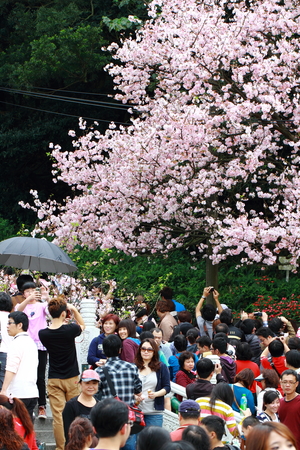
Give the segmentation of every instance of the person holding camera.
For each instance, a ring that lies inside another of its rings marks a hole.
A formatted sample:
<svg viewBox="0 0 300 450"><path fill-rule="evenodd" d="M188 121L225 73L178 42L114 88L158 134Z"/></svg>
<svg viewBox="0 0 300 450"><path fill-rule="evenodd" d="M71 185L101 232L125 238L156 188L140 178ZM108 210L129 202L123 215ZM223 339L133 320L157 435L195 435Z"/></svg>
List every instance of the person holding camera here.
<svg viewBox="0 0 300 450"><path fill-rule="evenodd" d="M214 329L214 321L216 313L215 307L211 304L204 304L204 303L208 296L212 293L214 298L219 316L223 310L222 306L219 302L219 294L217 290L212 287L205 287L202 296L195 309L195 313L198 327L200 331L200 336L209 336L212 340ZM220 324L220 321L216 322Z"/></svg>
<svg viewBox="0 0 300 450"><path fill-rule="evenodd" d="M38 350L38 360L37 385L39 393L38 404L38 419L47 419L46 410L46 389L45 376L47 360L47 350L41 342L38 334L40 330L47 327L47 322L49 294L45 287L43 287L44 293L47 299L47 302L41 302L41 289L32 281L28 281L23 284L20 292L21 292L24 298L23 302L16 304L15 309L16 310L24 312L27 316L29 320L28 334L32 338L36 345Z"/></svg>
<svg viewBox="0 0 300 450"><path fill-rule="evenodd" d="M285 336L280 336L282 337L277 337L271 341L269 345L264 350L261 355L261 364L264 369L274 369L279 376L286 370L285 360L286 362L285 353L289 351L289 347L287 345L285 341Z"/></svg>
<svg viewBox="0 0 300 450"><path fill-rule="evenodd" d="M84 321L74 305L67 303L63 295L49 300L48 309L52 319L52 323L46 328L39 331L39 338L48 351L49 355L48 393L53 419L53 428L56 445L56 450L64 450L65 444L65 439L62 416L62 412L67 401L80 394L78 382L79 370L75 345L75 338L80 335L85 328ZM65 320L70 313L74 316L75 321L66 324Z"/></svg>

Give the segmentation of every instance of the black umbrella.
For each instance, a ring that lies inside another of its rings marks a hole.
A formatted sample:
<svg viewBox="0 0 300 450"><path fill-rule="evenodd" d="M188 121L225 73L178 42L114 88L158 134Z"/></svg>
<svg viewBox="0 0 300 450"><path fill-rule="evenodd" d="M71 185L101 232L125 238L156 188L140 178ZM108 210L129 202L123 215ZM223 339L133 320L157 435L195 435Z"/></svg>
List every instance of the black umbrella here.
<svg viewBox="0 0 300 450"><path fill-rule="evenodd" d="M44 239L28 237L14 237L0 242L0 265L9 266L22 269L28 269L34 271L57 273L71 273L76 271L77 267L66 253L60 248L54 244Z"/></svg>

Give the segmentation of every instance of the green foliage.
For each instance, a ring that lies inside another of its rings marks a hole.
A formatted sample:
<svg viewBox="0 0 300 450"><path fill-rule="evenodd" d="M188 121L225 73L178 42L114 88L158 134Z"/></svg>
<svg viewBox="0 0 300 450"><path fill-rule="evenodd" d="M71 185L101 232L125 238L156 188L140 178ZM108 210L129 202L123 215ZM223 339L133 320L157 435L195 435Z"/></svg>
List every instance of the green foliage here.
<svg viewBox="0 0 300 450"><path fill-rule="evenodd" d="M178 250L167 255L155 256L140 255L135 258L113 250L97 251L78 250L71 256L78 266L81 279L103 281L110 279L116 279L118 289L116 293L117 297L127 297L142 294L153 305L157 300L160 289L167 284L174 289L174 298L184 304L189 311L193 312L205 286L205 260L195 261L186 250ZM260 309L257 301L262 298L269 299L271 307L276 308L277 303L278 315L282 306L282 298L294 299L300 289L300 280L296 274L290 274L289 284L285 279L285 273L278 270L276 266L263 269L257 266L251 266L236 268L236 261L227 261L219 267L219 283L220 301L236 311L243 309L250 312Z"/></svg>
<svg viewBox="0 0 300 450"><path fill-rule="evenodd" d="M15 228L8 220L1 217L0 218L0 241L7 239L14 236L16 231Z"/></svg>

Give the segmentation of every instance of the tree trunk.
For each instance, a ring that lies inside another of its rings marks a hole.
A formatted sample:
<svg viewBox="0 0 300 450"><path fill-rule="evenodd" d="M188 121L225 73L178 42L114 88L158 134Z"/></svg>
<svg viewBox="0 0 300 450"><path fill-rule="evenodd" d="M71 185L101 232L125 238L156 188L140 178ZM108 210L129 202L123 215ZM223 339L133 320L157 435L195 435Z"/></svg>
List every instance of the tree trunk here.
<svg viewBox="0 0 300 450"><path fill-rule="evenodd" d="M218 290L218 265L213 265L210 259L208 257L206 260L206 286L211 286ZM210 303L215 305L215 302L211 293L207 298L207 303Z"/></svg>

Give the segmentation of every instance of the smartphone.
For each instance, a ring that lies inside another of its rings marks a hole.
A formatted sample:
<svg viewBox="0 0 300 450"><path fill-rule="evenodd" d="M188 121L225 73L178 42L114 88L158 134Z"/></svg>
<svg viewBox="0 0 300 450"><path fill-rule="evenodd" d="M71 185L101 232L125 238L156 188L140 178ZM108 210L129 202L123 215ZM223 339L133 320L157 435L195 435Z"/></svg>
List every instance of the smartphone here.
<svg viewBox="0 0 300 450"><path fill-rule="evenodd" d="M40 293L41 289L38 287L36 287L35 290Z"/></svg>

